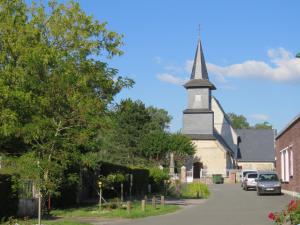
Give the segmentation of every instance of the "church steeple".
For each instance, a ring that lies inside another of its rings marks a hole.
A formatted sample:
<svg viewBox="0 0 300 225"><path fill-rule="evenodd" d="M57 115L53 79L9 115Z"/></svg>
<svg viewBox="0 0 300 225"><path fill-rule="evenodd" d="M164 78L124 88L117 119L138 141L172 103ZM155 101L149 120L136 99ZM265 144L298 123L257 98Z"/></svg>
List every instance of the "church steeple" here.
<svg viewBox="0 0 300 225"><path fill-rule="evenodd" d="M208 75L205 60L202 47L200 38L199 38L195 55L194 60L193 67L190 80L191 79L204 79L208 80Z"/></svg>
<svg viewBox="0 0 300 225"><path fill-rule="evenodd" d="M199 38L197 45L196 53L195 56L190 80L183 86L187 89L188 95L188 103L187 108L183 112L183 128L182 133L187 135L194 139L202 140L207 139L214 139L213 133L214 131L214 114L211 108L211 91L216 89L215 87L209 80L208 74L205 61L202 46Z"/></svg>
<svg viewBox="0 0 300 225"><path fill-rule="evenodd" d="M184 86L184 87L188 89L191 88L197 88L206 87L210 89L211 90L213 90L217 89L215 87L209 80L206 64L204 55L200 38L199 38L194 59L192 71L190 79Z"/></svg>

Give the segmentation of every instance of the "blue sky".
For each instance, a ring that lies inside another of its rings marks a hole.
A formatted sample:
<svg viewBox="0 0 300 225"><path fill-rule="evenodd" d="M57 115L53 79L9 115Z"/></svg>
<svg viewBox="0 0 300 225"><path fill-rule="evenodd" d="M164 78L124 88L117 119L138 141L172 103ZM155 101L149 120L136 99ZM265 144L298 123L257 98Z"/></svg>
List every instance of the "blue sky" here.
<svg viewBox="0 0 300 225"><path fill-rule="evenodd" d="M300 1L294 0L287 1L255 0L248 1L232 0L220 1L180 0L176 1L164 0L139 1L135 0L126 1L118 0L101 1L97 0L78 0L85 11L99 20L108 22L108 28L124 35L123 56L114 59L109 62L111 66L119 69L119 74L134 79L136 83L133 88L122 92L117 98L128 98L139 99L149 105L166 109L172 116L171 131L178 131L182 126L182 112L187 104L186 90L180 85L190 76L190 63L195 54L198 31L198 24L201 24L201 38L210 78L217 88L213 93L219 100L226 112L232 112L245 115L251 124L267 120L277 129L281 129L295 116L300 112L300 59L295 59L294 55L300 50L300 23L299 17Z"/></svg>

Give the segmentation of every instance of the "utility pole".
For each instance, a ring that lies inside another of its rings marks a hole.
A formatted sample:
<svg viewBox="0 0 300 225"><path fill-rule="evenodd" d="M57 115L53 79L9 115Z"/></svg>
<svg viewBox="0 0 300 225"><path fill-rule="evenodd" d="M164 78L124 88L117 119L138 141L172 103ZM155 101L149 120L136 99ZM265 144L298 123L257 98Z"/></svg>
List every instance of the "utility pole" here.
<svg viewBox="0 0 300 225"><path fill-rule="evenodd" d="M174 153L172 152L170 152L170 156L169 169L169 173L171 176L172 178L174 176L175 172L175 168L174 157Z"/></svg>
<svg viewBox="0 0 300 225"><path fill-rule="evenodd" d="M130 174L130 202L132 199L132 194L133 180L133 174Z"/></svg>
<svg viewBox="0 0 300 225"><path fill-rule="evenodd" d="M121 186L121 201L123 204L124 198L124 185L122 181Z"/></svg>
<svg viewBox="0 0 300 225"><path fill-rule="evenodd" d="M41 192L39 187L38 200L38 225L41 225Z"/></svg>
<svg viewBox="0 0 300 225"><path fill-rule="evenodd" d="M99 209L101 212L102 206L102 182L100 181L98 182L99 190Z"/></svg>
<svg viewBox="0 0 300 225"><path fill-rule="evenodd" d="M41 185L40 170L40 162L38 159L37 163L39 171L39 175L38 190L38 225L41 225L41 196L42 198L41 193Z"/></svg>

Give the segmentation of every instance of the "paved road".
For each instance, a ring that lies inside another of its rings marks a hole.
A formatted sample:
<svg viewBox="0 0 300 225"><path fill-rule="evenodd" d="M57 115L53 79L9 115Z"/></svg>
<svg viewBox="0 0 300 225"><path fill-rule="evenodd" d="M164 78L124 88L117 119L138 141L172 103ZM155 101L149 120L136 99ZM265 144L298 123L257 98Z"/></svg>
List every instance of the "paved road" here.
<svg viewBox="0 0 300 225"><path fill-rule="evenodd" d="M181 210L175 213L156 217L151 217L135 220L128 220L116 224L129 225L197 225L270 225L273 223L267 219L269 211L278 211L284 207L291 199L288 195L276 196L257 196L255 191L244 191L237 185L222 184L220 185L213 185L209 187L212 193L211 197L198 205L188 206Z"/></svg>

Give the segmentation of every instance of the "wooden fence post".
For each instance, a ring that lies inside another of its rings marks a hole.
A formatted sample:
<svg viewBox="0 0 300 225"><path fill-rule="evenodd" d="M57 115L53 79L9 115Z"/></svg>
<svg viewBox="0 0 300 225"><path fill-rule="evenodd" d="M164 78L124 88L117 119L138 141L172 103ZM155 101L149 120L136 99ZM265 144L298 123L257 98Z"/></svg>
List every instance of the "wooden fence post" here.
<svg viewBox="0 0 300 225"><path fill-rule="evenodd" d="M131 201L127 201L127 212L130 213L131 211Z"/></svg>
<svg viewBox="0 0 300 225"><path fill-rule="evenodd" d="M153 196L152 201L152 206L155 210L156 206L156 198L157 197Z"/></svg>
<svg viewBox="0 0 300 225"><path fill-rule="evenodd" d="M165 202L165 198L162 194L161 199L161 205L164 206Z"/></svg>
<svg viewBox="0 0 300 225"><path fill-rule="evenodd" d="M142 200L141 203L141 208L144 213L146 205L145 203L145 200Z"/></svg>

